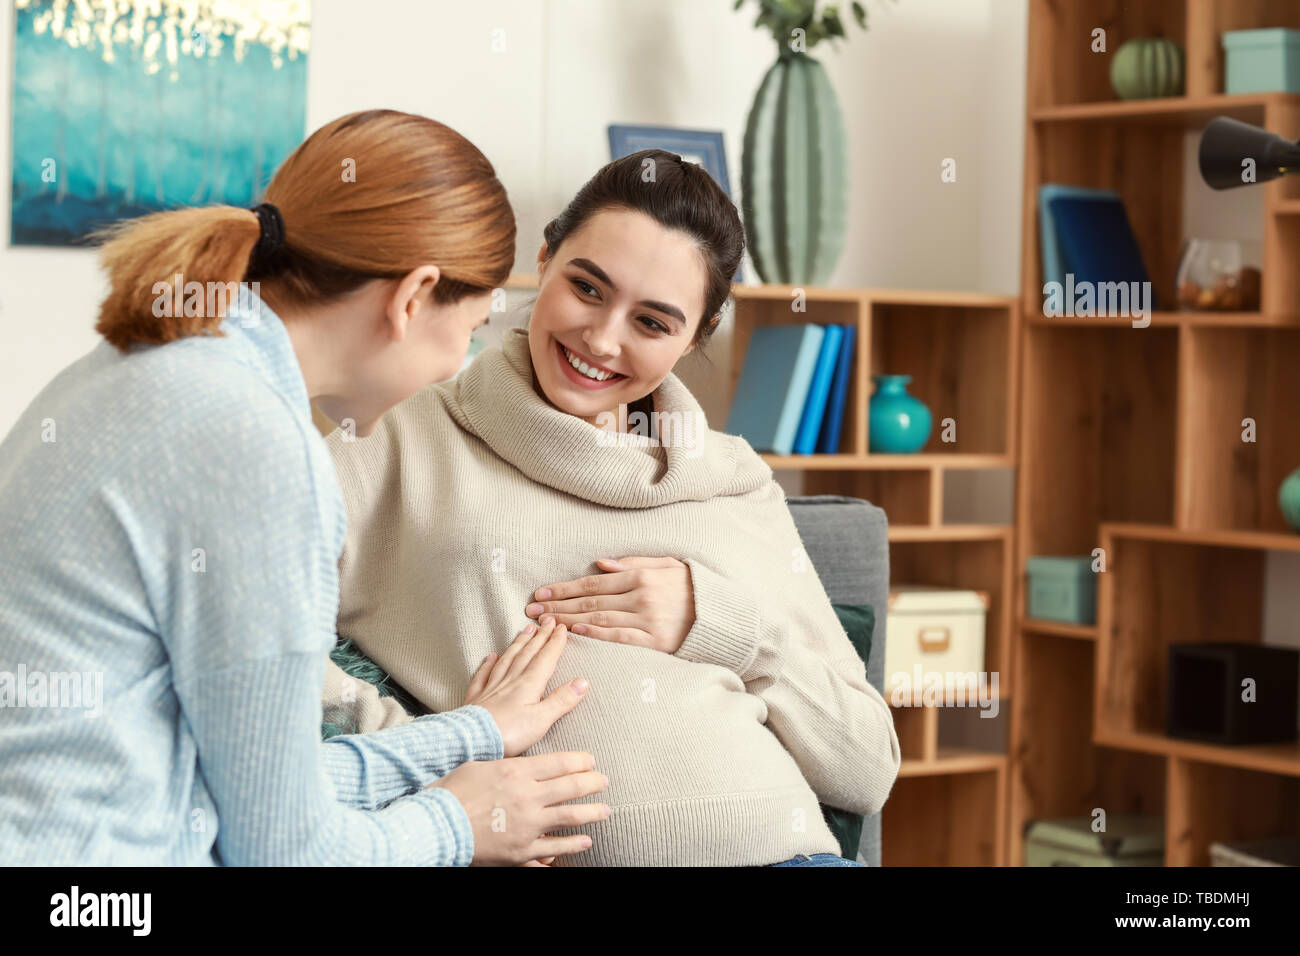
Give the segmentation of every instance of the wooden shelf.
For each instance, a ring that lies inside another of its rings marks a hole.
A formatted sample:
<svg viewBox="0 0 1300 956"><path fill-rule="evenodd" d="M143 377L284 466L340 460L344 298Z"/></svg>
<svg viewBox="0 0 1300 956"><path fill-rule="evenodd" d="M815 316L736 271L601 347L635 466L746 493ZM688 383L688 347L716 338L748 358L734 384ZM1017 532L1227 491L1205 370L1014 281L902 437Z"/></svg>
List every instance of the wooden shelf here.
<svg viewBox="0 0 1300 956"><path fill-rule="evenodd" d="M1257 312L1166 312L1157 310L1151 313L1148 328L1285 328L1289 327L1300 328L1300 314L1272 314ZM1025 317L1027 323L1034 326L1071 328L1102 327L1132 328L1136 331L1142 331L1143 327L1133 327L1133 318L1125 316L1071 316L1049 317L1033 311L1032 304Z"/></svg>
<svg viewBox="0 0 1300 956"><path fill-rule="evenodd" d="M1101 526L1102 537L1128 538L1141 540L1267 551L1300 551L1300 535L1294 533L1227 530L1208 530L1185 529L1150 524L1106 523Z"/></svg>
<svg viewBox="0 0 1300 956"><path fill-rule="evenodd" d="M1300 777L1300 742L1260 745L1224 746L1174 738L1155 733L1127 732L1099 729L1093 740L1101 745L1159 755L1179 757L1206 764L1254 770L1291 777Z"/></svg>
<svg viewBox="0 0 1300 956"><path fill-rule="evenodd" d="M1083 625L1037 619L1028 618L1020 620L1020 630L1028 632L1084 640L1097 640L1097 629L1095 625Z"/></svg>
<svg viewBox="0 0 1300 956"><path fill-rule="evenodd" d="M761 457L775 470L922 470L938 468L957 469L988 469L1013 467L1015 458L1009 454L971 454L952 452L954 453L880 454L853 455L849 454L778 455L765 453Z"/></svg>
<svg viewBox="0 0 1300 956"><path fill-rule="evenodd" d="M940 748L935 758L930 760L920 759L904 759L900 763L899 777L909 777L950 774L973 773L1000 770L1005 766L1007 759L1005 754L984 752L961 748Z"/></svg>
<svg viewBox="0 0 1300 956"><path fill-rule="evenodd" d="M954 524L934 526L912 525L891 525L888 531L890 541L904 542L927 541L938 542L996 540L1009 540L1014 530L1010 525Z"/></svg>
<svg viewBox="0 0 1300 956"><path fill-rule="evenodd" d="M1143 100L1094 102L1043 107L1029 111L1030 122L1038 124L1065 123L1138 123L1146 125L1167 125L1190 129L1199 129L1217 116L1226 116L1254 125L1263 125L1267 106L1300 106L1300 94L1260 93L1239 95L1216 95L1193 97L1173 97Z"/></svg>

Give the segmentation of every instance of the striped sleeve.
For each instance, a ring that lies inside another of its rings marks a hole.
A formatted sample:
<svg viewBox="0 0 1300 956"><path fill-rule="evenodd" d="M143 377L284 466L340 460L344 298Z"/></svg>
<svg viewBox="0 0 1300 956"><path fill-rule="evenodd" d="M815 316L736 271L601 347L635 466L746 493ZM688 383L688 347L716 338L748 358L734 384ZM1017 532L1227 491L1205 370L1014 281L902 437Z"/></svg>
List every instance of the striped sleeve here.
<svg viewBox="0 0 1300 956"><path fill-rule="evenodd" d="M406 723L369 733L335 736L322 745L322 760L338 801L348 807L371 810L378 809L399 797L416 791L465 762L501 759L505 755L502 737L492 715L481 706L468 705L446 713L427 715Z"/></svg>

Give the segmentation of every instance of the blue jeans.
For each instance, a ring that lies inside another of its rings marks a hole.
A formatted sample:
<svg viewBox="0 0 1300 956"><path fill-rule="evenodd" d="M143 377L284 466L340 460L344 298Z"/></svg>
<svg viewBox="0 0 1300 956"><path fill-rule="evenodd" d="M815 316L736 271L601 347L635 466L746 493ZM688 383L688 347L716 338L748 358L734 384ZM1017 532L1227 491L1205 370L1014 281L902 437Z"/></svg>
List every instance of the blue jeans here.
<svg viewBox="0 0 1300 956"><path fill-rule="evenodd" d="M786 861L768 865L774 867L805 866L841 866L850 867L864 865L854 861L833 854L821 853L810 856L798 855Z"/></svg>

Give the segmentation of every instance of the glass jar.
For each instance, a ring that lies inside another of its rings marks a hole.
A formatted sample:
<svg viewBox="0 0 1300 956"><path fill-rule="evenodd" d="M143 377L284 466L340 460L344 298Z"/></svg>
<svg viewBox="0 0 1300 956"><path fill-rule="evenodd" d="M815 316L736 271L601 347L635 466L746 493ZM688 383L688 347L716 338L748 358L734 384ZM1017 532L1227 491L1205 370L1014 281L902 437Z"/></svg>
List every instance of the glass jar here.
<svg viewBox="0 0 1300 956"><path fill-rule="evenodd" d="M1189 239L1181 257L1176 280L1179 309L1239 312L1253 312L1260 310L1261 270L1261 243L1257 241L1208 239Z"/></svg>

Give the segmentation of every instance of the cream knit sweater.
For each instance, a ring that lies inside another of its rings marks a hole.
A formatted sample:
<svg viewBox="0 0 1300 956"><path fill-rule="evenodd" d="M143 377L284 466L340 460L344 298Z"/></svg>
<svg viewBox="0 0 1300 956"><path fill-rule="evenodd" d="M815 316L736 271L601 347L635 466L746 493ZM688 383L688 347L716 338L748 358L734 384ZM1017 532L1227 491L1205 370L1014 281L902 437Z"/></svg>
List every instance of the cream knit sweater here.
<svg viewBox="0 0 1300 956"><path fill-rule="evenodd" d="M888 705L872 686L803 550L782 490L761 458L740 438L704 429L693 447L610 447L597 428L548 404L535 390L526 329L511 329L499 349L485 349L457 379L428 388L388 413L371 437L347 442L337 430L329 440L350 517L341 571L340 630L434 712L461 706L469 680L487 653L502 650L528 621L523 609L540 586L597 572L596 558L671 555L690 565L697 620L676 655L572 634L550 686L585 676L592 687L575 711L561 719L530 753L588 750L612 782L599 799L612 806L611 819L584 829L594 840L592 849L563 861L567 865L759 865L838 849L817 803L868 814L880 810L898 773L900 750ZM325 693L325 713L350 713L366 732L408 719L394 704L349 681L332 665ZM689 390L671 373L653 395L656 410L704 416Z"/></svg>

